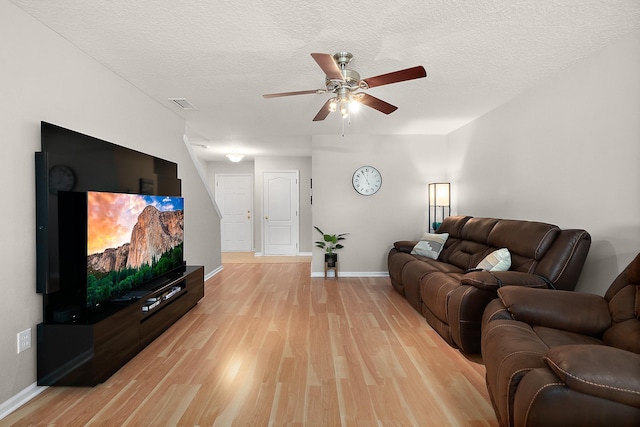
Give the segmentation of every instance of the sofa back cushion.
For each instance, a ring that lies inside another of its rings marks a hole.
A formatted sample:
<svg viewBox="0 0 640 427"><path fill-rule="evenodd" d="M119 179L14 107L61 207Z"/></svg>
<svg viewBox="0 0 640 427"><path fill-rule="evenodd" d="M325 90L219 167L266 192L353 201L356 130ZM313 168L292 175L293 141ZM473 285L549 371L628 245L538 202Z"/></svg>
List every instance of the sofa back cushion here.
<svg viewBox="0 0 640 427"><path fill-rule="evenodd" d="M532 221L485 218L475 218L468 216L446 217L436 233L449 233L449 238L440 254L438 260L455 266L464 270L475 268L483 258L499 248L507 248L511 255L511 265L510 270L542 276L552 283L557 289L574 290L589 249L591 240L590 235L584 230L562 230L556 225Z"/></svg>
<svg viewBox="0 0 640 427"><path fill-rule="evenodd" d="M557 289L574 290L590 247L591 239L589 233L584 230L578 229L564 229L559 232L551 248L546 252L544 257L539 261L536 267L535 274L543 276L550 280Z"/></svg>
<svg viewBox="0 0 640 427"><path fill-rule="evenodd" d="M489 218L468 218L461 228L458 239L446 246L440 256L440 260L455 265L460 268L465 269L475 268L482 259L495 250L501 248L507 248L511 254L511 266L510 270L530 273L534 272L538 262L552 245L560 230L557 226L539 222L516 220L508 220Z"/></svg>
<svg viewBox="0 0 640 427"><path fill-rule="evenodd" d="M640 286L640 253L635 258L617 277L605 293L605 298L608 302L613 322L619 322L630 319L640 319L640 306L638 290Z"/></svg>
<svg viewBox="0 0 640 427"><path fill-rule="evenodd" d="M620 348L640 354L640 253L635 258L614 281L605 294L605 299L608 301L613 325L604 334L603 341L608 345Z"/></svg>
<svg viewBox="0 0 640 427"><path fill-rule="evenodd" d="M452 264L464 270L475 267L484 257L492 251L487 243L488 234L498 221L497 219L485 218L468 218L460 230L459 238L455 245L446 246L443 252L440 259L445 262Z"/></svg>
<svg viewBox="0 0 640 427"><path fill-rule="evenodd" d="M511 270L530 273L534 273L539 260L542 258L552 245L560 231L559 227L551 224L537 222L517 220L500 220L492 229L487 239L487 243L493 247L505 247L509 249L512 259Z"/></svg>
<svg viewBox="0 0 640 427"><path fill-rule="evenodd" d="M461 236L462 228L471 217L469 216L450 216L445 218L440 226L435 233L447 233L449 236L442 251L439 256L439 260L444 262L454 264L449 261L449 254L454 253L461 240ZM457 266L461 269L465 267Z"/></svg>
<svg viewBox="0 0 640 427"><path fill-rule="evenodd" d="M451 238L460 238L462 229L465 223L473 217L467 216L450 216L445 218L440 226L435 233L448 233Z"/></svg>

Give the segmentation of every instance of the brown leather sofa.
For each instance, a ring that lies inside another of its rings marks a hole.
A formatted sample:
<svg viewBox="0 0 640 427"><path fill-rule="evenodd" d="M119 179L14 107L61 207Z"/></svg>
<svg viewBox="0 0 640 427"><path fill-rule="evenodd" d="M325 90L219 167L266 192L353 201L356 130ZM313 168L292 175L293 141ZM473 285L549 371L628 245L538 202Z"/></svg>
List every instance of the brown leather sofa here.
<svg viewBox="0 0 640 427"><path fill-rule="evenodd" d="M590 246L591 236L584 230L562 230L557 226L540 222L460 216L446 217L436 233L449 233L448 238L437 260L411 254L416 241L397 241L388 254L388 268L392 286L417 310L422 313L432 327L451 345L469 353L480 353L481 322L483 311L488 303L496 297L496 291L500 286L511 285L572 290L580 274ZM509 271L498 272L472 271L484 257L499 248L508 248L511 255L511 266Z"/></svg>
<svg viewBox="0 0 640 427"><path fill-rule="evenodd" d="M486 369L486 383L500 426L640 426L640 255L616 278L603 297L592 294L511 287L505 287L498 290L499 297L488 305L483 317L482 332L482 354Z"/></svg>

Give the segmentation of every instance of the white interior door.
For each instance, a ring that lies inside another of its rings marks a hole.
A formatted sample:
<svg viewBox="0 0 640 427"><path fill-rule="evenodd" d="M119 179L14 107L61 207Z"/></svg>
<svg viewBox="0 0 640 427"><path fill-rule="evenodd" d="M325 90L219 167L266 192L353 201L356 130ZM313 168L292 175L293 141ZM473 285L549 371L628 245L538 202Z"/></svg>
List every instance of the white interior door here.
<svg viewBox="0 0 640 427"><path fill-rule="evenodd" d="M282 171L278 172L265 172L263 176L264 189L263 194L263 208L264 216L263 220L264 250L264 255L297 255L299 235L298 206L298 171Z"/></svg>
<svg viewBox="0 0 640 427"><path fill-rule="evenodd" d="M253 177L249 174L221 174L216 176L215 199L222 214L221 225L221 251L226 252L247 252L253 250L253 209L252 205L253 197Z"/></svg>

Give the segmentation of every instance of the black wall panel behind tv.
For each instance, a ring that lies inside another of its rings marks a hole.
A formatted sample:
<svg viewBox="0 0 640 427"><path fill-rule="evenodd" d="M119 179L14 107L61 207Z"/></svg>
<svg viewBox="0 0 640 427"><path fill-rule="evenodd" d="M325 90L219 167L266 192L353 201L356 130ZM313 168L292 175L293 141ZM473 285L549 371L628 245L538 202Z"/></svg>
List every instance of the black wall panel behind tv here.
<svg viewBox="0 0 640 427"><path fill-rule="evenodd" d="M56 299L55 295L49 295L65 290L61 285L59 267L60 249L65 247L65 236L60 233L58 211L59 191L83 192L96 191L177 196L181 196L181 183L177 176L177 164L172 162L73 131L49 123L41 122L41 152L35 155L36 177L36 200L37 276L36 291L46 294L45 302Z"/></svg>

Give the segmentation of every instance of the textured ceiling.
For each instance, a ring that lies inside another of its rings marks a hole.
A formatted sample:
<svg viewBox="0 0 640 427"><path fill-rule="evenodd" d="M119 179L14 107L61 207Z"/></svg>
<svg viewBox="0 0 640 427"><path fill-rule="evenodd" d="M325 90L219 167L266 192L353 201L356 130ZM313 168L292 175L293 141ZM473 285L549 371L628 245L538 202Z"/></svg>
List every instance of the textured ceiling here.
<svg viewBox="0 0 640 427"><path fill-rule="evenodd" d="M447 134L510 99L539 82L640 27L640 0L471 0L467 1L401 0L346 0L336 3L290 0L88 0L11 0L18 6L159 102L186 119L189 141L210 147L195 147L196 154L206 160L221 160L224 153L236 149L254 155L309 155L311 135L342 133L340 114L332 114L322 122L311 121L330 94L264 99L261 94L324 88L324 75L309 54L313 52L333 53L347 50L355 55L349 67L359 72L363 78L423 64L428 78L373 88L367 92L400 108L388 116L366 107L344 127L347 134ZM198 108L194 111L182 111L167 99L184 96Z"/></svg>

